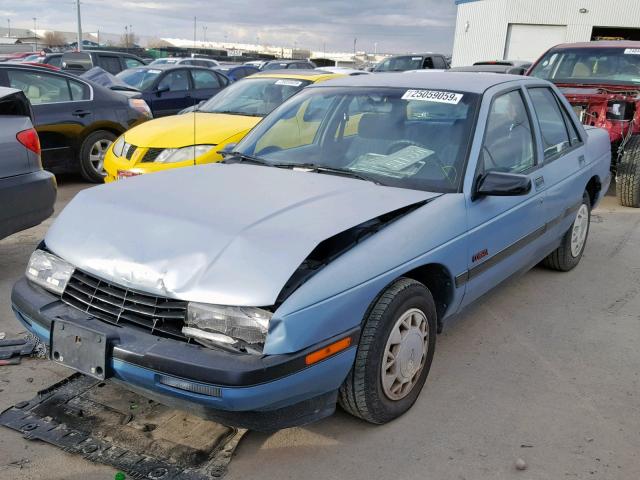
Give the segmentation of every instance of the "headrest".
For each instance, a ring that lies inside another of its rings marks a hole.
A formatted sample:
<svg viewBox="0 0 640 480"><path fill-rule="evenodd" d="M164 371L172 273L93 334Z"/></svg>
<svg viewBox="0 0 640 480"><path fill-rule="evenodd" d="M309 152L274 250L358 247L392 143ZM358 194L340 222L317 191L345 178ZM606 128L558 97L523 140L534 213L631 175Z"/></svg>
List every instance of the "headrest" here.
<svg viewBox="0 0 640 480"><path fill-rule="evenodd" d="M358 135L363 138L376 139L395 139L398 135L400 126L398 124L398 117L390 114L372 113L364 113L361 118L358 125Z"/></svg>

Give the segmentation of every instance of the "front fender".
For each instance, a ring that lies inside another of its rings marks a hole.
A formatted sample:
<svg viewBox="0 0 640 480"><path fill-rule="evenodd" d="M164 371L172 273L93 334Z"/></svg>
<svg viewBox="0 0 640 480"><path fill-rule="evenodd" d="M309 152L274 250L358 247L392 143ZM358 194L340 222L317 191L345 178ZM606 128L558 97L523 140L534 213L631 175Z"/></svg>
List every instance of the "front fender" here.
<svg viewBox="0 0 640 480"><path fill-rule="evenodd" d="M317 273L290 295L276 311L272 319L264 350L265 354L288 353L295 352L359 325L362 321L368 308L380 292L395 279L414 269L427 264L436 263L444 265L454 276L467 270L466 219L464 194L446 194L436 199L392 223L343 254ZM448 313L456 311L464 292L464 286L455 289Z"/></svg>

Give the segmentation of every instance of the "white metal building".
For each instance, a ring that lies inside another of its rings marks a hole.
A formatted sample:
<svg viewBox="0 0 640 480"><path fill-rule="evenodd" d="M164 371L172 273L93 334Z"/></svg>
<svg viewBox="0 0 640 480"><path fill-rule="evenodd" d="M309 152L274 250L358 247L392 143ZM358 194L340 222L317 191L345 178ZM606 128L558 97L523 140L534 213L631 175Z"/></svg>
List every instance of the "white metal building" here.
<svg viewBox="0 0 640 480"><path fill-rule="evenodd" d="M455 0L458 9L452 62L454 66L465 66L483 60L535 60L548 48L559 43L609 39L640 40L640 0Z"/></svg>

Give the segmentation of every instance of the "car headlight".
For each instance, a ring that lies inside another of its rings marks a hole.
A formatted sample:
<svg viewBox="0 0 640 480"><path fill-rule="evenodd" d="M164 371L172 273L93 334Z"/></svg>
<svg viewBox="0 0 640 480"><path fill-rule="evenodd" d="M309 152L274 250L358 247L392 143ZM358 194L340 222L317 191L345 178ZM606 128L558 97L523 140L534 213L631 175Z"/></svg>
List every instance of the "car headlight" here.
<svg viewBox="0 0 640 480"><path fill-rule="evenodd" d="M38 285L54 293L62 294L66 288L67 284L75 269L71 264L52 254L38 249L33 252L30 258L26 271L27 278Z"/></svg>
<svg viewBox="0 0 640 480"><path fill-rule="evenodd" d="M235 344L238 340L250 344L263 344L266 338L272 313L266 310L254 307L227 306L196 303L188 303L186 326L182 329L184 334L206 345L208 341L226 344Z"/></svg>
<svg viewBox="0 0 640 480"><path fill-rule="evenodd" d="M197 145L193 146L189 146L175 149L165 149L155 158L154 163L174 163L186 161L192 161L212 150L217 145Z"/></svg>
<svg viewBox="0 0 640 480"><path fill-rule="evenodd" d="M118 157L122 156L124 149L125 145L127 145L124 138L124 135L121 135L114 143L112 149L113 154Z"/></svg>

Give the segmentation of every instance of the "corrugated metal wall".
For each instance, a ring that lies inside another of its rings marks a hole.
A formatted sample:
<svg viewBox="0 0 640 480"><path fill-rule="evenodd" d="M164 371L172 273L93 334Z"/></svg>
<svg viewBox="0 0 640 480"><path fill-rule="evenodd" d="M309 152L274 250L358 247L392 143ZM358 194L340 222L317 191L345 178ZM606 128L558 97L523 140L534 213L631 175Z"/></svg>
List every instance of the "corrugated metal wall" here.
<svg viewBox="0 0 640 480"><path fill-rule="evenodd" d="M509 23L520 24L567 25L567 42L590 41L593 26L607 26L640 28L640 0L481 0L475 2L459 4L453 52L453 66L469 65L478 60L502 59L504 54ZM579 13L582 8L589 10L587 13Z"/></svg>

